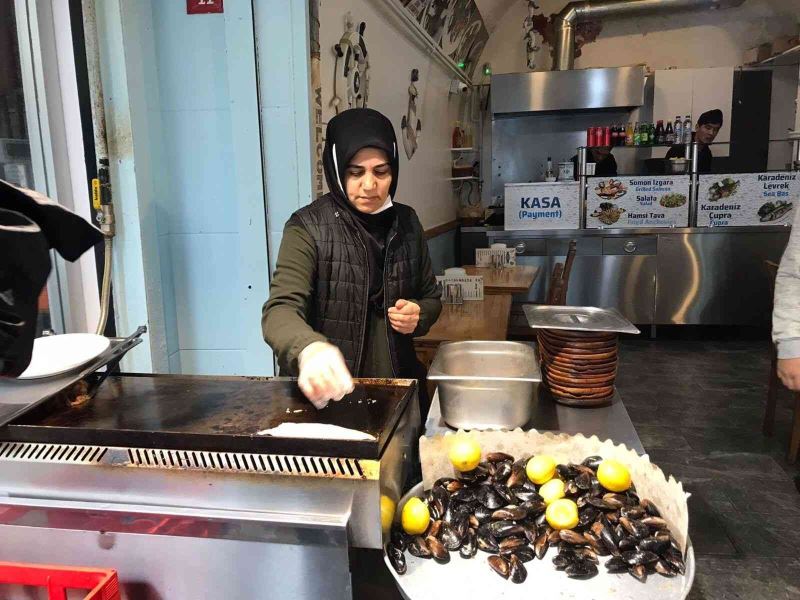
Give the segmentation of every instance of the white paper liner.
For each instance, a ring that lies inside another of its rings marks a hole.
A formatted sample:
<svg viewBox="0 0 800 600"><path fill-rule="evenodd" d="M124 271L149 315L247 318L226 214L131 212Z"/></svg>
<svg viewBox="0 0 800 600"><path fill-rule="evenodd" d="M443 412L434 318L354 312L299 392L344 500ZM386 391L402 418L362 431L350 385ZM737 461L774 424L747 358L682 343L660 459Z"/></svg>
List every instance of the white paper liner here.
<svg viewBox="0 0 800 600"><path fill-rule="evenodd" d="M589 456L598 455L604 458L618 460L628 467L638 495L655 503L683 552L685 552L688 535L688 510L687 501L689 494L684 491L682 484L671 477L667 478L661 469L652 463L647 455L642 456L622 444L616 444L611 440L602 441L596 436L572 435L532 430L527 432L518 429L511 431L461 431L430 437L421 437L419 446L424 488L429 489L438 478L445 477L456 477L457 473L448 457L450 445L457 435L469 436L480 444L483 455L492 452L504 452L518 459L537 454L551 455L559 463L579 463Z"/></svg>

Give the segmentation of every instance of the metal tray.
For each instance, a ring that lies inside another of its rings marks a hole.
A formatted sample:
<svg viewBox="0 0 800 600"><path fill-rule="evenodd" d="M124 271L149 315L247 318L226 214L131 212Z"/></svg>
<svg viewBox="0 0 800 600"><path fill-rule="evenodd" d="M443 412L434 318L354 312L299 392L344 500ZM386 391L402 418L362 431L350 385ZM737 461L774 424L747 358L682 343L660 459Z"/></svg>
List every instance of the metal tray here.
<svg viewBox="0 0 800 600"><path fill-rule="evenodd" d="M595 332L640 334L640 330L637 328L616 309L591 307L538 305L527 304L522 306L530 328L540 328Z"/></svg>
<svg viewBox="0 0 800 600"><path fill-rule="evenodd" d="M110 376L88 404L75 408L68 406L56 395L27 411L0 429L0 441L73 444L229 452L253 452L379 459L409 403L416 400L417 380L385 379L357 379L355 392L319 411L305 398L294 379L285 378L232 377L136 374L115 374ZM283 422L332 424L373 434L374 440L354 441L258 436L258 431L276 426Z"/></svg>
<svg viewBox="0 0 800 600"><path fill-rule="evenodd" d="M651 600L684 600L691 590L695 573L695 560L691 542L687 540L687 547L685 555L686 573L672 578L650 575L644 585L627 574L610 574L600 564L598 575L588 580L573 580L555 569L551 561L556 552L552 547L541 561L537 559L524 564L529 575L523 584L515 584L500 577L492 571L487 562L488 555L480 550L473 559L462 559L457 552L451 552L451 561L443 566L432 560L413 557L406 551L407 573L399 576L383 555L387 567L395 579L402 596L408 600L422 600L430 598L482 598L496 600L525 600L536 598L575 600L591 598L595 600ZM410 497L420 497L424 490L420 482L402 498L398 506L398 513Z"/></svg>

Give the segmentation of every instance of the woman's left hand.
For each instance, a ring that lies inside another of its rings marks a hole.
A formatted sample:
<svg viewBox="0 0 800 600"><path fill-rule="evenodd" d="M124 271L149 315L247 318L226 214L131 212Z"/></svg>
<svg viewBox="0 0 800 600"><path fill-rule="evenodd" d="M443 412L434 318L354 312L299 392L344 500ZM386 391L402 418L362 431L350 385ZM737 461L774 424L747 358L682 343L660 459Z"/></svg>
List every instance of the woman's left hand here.
<svg viewBox="0 0 800 600"><path fill-rule="evenodd" d="M420 306L413 302L401 299L396 302L395 306L388 309L388 315L392 328L399 333L404 334L411 334L416 328L419 322L420 314Z"/></svg>

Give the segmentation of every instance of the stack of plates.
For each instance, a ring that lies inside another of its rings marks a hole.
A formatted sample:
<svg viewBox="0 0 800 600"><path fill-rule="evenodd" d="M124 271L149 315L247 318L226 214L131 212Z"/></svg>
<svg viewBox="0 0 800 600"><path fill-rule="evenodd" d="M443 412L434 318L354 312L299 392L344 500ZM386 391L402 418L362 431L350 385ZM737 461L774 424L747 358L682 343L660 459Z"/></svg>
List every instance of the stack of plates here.
<svg viewBox="0 0 800 600"><path fill-rule="evenodd" d="M618 334L613 332L579 331L555 329L539 329L538 338L544 380L555 399L561 403L576 406L599 406L611 404L618 364Z"/></svg>

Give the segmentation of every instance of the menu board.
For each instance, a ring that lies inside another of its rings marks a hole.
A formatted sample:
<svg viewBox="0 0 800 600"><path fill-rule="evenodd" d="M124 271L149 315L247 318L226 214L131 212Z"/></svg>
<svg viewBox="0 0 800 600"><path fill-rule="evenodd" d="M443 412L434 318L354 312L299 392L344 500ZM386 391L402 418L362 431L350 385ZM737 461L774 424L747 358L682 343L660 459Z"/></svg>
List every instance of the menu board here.
<svg viewBox="0 0 800 600"><path fill-rule="evenodd" d="M587 179L587 205L586 228L685 227L689 224L690 177L686 175L661 175L657 176L633 176L613 178L595 177Z"/></svg>
<svg viewBox="0 0 800 600"><path fill-rule="evenodd" d="M580 207L577 182L555 182L551 183L521 183L505 185L505 230L513 230L577 229L580 225L579 217Z"/></svg>
<svg viewBox="0 0 800 600"><path fill-rule="evenodd" d="M790 225L794 217L794 212L800 202L800 173L792 172L773 172L764 173L701 175L699 181L697 227Z"/></svg>

